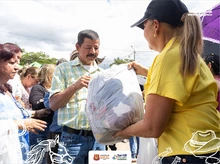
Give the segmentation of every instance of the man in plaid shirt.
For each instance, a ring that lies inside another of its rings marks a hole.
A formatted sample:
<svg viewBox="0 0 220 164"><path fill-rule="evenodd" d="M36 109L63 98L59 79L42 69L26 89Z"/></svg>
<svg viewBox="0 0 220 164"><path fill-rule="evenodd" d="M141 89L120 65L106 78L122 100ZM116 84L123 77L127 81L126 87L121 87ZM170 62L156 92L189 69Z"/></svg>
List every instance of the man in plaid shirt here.
<svg viewBox="0 0 220 164"><path fill-rule="evenodd" d="M81 164L88 163L88 152L91 150L105 150L105 146L97 143L94 137L90 127L89 122L87 118L85 109L88 89L87 90L88 84L92 77L95 73L102 70L96 63L95 60L98 56L99 52L99 48L100 42L98 34L92 30L84 30L78 33L78 40L76 44L76 49L79 53L76 59L68 62L63 63L56 67L53 78L51 90L50 95L50 106L53 111L58 110L58 125L62 126L62 132L61 141L67 149L68 153L74 158L73 163Z"/></svg>

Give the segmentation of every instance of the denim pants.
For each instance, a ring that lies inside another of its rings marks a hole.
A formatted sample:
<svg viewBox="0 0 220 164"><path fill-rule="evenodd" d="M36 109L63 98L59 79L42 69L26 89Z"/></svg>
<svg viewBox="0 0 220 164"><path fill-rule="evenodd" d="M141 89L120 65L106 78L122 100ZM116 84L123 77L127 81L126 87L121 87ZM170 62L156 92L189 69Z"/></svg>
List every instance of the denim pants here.
<svg viewBox="0 0 220 164"><path fill-rule="evenodd" d="M100 144L96 142L94 136L83 136L80 134L78 135L70 133L64 132L62 132L61 141L60 141L64 146L66 148L67 152L73 159L73 160L72 164L87 164L88 162L88 155L90 150L105 150L105 145ZM62 154L61 149L60 151L59 149L58 154Z"/></svg>
<svg viewBox="0 0 220 164"><path fill-rule="evenodd" d="M23 135L19 136L19 140L21 145L22 158L24 162L25 161L27 160L27 156L30 148L29 145L29 132L25 132ZM19 134L21 134L24 132L21 130L19 130Z"/></svg>
<svg viewBox="0 0 220 164"><path fill-rule="evenodd" d="M139 150L139 137L132 136L134 137L129 138L129 143L131 154L131 158L136 158L137 154L138 156ZM136 138L136 143L135 141Z"/></svg>
<svg viewBox="0 0 220 164"><path fill-rule="evenodd" d="M48 139L49 131L49 127L48 127L44 130L46 131L39 131L38 134L30 133L29 134L30 145L31 149L35 146L39 144L40 142ZM43 161L42 160L41 164L47 164L46 155L47 154L44 154Z"/></svg>

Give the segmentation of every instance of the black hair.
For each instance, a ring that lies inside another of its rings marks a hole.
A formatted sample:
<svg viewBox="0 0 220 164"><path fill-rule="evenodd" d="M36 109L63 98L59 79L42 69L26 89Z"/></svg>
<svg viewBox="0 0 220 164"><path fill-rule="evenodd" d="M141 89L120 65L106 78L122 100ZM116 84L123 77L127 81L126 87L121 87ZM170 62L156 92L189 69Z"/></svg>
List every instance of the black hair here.
<svg viewBox="0 0 220 164"><path fill-rule="evenodd" d="M6 61L9 60L14 57L15 54L21 52L22 54L22 49L18 46L16 44L10 43L3 43L5 44L0 44L0 60ZM11 94L12 92L12 87L8 84L6 83L0 86L0 93L1 93L5 94L3 93L7 91L8 90Z"/></svg>
<svg viewBox="0 0 220 164"><path fill-rule="evenodd" d="M18 46L16 44L10 43L3 43L5 44L0 44L0 61L1 59L5 61L8 60L9 60L14 57L14 55L20 52L22 53L22 49Z"/></svg>
<svg viewBox="0 0 220 164"><path fill-rule="evenodd" d="M58 65L64 62L67 62L68 60L64 58L60 58L57 62L56 65Z"/></svg>
<svg viewBox="0 0 220 164"><path fill-rule="evenodd" d="M211 66L212 72L214 75L220 75L220 67L219 69L220 56L217 55L213 53L212 53L208 55L203 58L206 64L208 65L210 62Z"/></svg>
<svg viewBox="0 0 220 164"><path fill-rule="evenodd" d="M83 43L85 38L88 38L92 40L99 40L99 35L97 34L98 33L92 30L84 30L78 33L78 39L77 44L81 46Z"/></svg>

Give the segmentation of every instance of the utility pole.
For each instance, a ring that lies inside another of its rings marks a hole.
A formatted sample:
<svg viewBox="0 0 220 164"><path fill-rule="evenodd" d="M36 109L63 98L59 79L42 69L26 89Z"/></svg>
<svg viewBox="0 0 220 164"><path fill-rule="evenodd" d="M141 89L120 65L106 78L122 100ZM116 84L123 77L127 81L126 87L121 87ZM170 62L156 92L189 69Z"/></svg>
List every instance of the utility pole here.
<svg viewBox="0 0 220 164"><path fill-rule="evenodd" d="M131 48L133 49L134 58L134 62L135 60L136 52L132 45L131 44Z"/></svg>

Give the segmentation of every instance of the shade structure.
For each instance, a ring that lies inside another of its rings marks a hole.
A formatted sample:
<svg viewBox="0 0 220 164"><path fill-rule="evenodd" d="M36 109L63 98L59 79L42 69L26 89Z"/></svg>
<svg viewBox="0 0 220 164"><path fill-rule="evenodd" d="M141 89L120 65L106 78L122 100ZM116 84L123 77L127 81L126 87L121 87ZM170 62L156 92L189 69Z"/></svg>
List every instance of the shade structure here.
<svg viewBox="0 0 220 164"><path fill-rule="evenodd" d="M32 67L36 67L40 68L42 65L41 64L37 62L34 62L29 65Z"/></svg>
<svg viewBox="0 0 220 164"><path fill-rule="evenodd" d="M216 43L220 44L220 3L217 3L212 9L207 11L200 17L202 25L204 40L207 40Z"/></svg>
<svg viewBox="0 0 220 164"><path fill-rule="evenodd" d="M204 47L202 55L203 57L212 53L213 53L220 56L220 44L210 41L206 40L204 40Z"/></svg>

